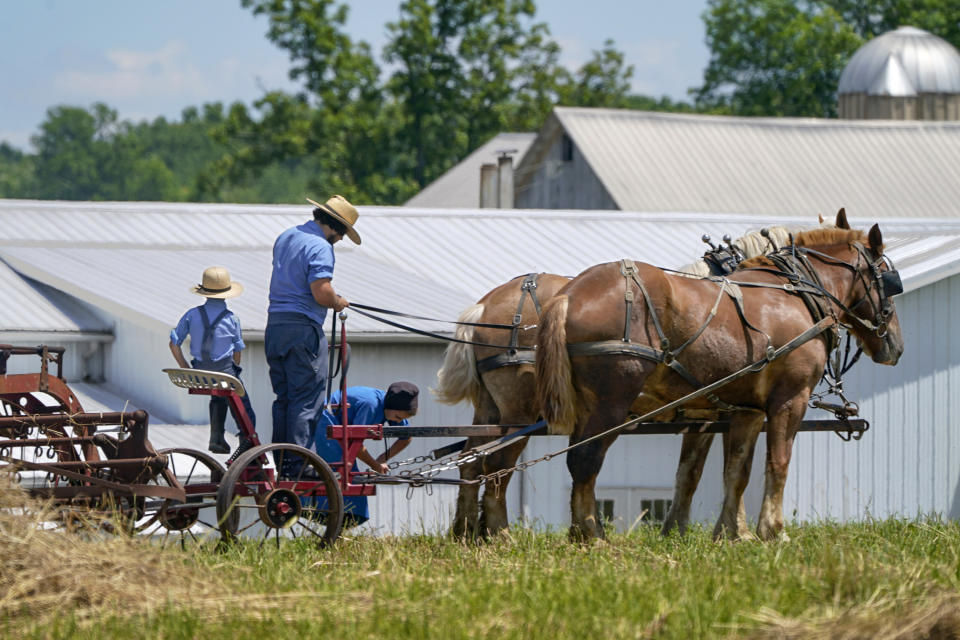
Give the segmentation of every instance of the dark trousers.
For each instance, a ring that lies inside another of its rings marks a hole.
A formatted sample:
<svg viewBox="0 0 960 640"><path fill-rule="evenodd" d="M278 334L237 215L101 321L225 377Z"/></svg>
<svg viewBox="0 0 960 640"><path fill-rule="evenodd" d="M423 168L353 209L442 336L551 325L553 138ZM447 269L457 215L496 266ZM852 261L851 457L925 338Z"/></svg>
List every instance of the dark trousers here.
<svg viewBox="0 0 960 640"><path fill-rule="evenodd" d="M268 322L265 334L265 348L271 382L276 398L272 406L273 428L272 441L290 443L311 448L317 419L323 407L327 377L327 340L320 325L298 313L273 313L268 315Z"/></svg>
<svg viewBox="0 0 960 640"><path fill-rule="evenodd" d="M226 397L218 396L210 396L209 410L211 434L223 432L227 413L230 403ZM191 361L192 368L226 373L240 379L241 367L235 364L231 358L228 363L220 362L213 363L207 362L201 362L195 359ZM240 399L255 429L256 426L256 416L251 404L249 392L247 391ZM239 429L240 421L231 409L231 413Z"/></svg>

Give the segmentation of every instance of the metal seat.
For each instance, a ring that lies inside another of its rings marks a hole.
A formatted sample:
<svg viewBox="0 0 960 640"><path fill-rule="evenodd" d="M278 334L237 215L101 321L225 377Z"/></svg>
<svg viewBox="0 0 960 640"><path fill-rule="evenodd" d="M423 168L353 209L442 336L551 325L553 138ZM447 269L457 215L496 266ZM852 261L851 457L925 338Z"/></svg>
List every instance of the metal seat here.
<svg viewBox="0 0 960 640"><path fill-rule="evenodd" d="M171 382L176 386L187 389L228 390L234 391L240 397L245 396L245 390L242 382L234 376L225 373L189 368L166 368L161 371L167 374Z"/></svg>

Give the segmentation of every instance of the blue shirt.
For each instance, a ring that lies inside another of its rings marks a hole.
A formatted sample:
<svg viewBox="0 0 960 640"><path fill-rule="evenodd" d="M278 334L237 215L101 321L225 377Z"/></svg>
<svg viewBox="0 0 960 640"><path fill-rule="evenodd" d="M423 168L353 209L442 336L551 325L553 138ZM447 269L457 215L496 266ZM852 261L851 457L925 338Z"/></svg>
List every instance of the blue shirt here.
<svg viewBox="0 0 960 640"><path fill-rule="evenodd" d="M312 220L304 224L288 229L279 235L273 247L273 269L270 284L268 313L283 312L293 312L302 314L322 325L325 319L327 309L314 300L310 286L316 280L333 277L335 259L333 247L325 238L319 225Z"/></svg>
<svg viewBox="0 0 960 640"><path fill-rule="evenodd" d="M368 425L385 424L384 405L385 391L380 389L360 386L346 388L350 406L347 415L349 425ZM316 430L314 447L322 459L328 462L341 462L343 458L341 442L327 438L327 426L342 424L342 413L339 407L333 410L328 406L319 417ZM344 512L350 514L360 523L370 518L367 496L344 496ZM330 405L339 405L341 401L341 390L336 390L331 394ZM317 498L317 508L325 509L327 504L325 498ZM407 419L389 424L404 426L409 424ZM353 470L359 469L354 461Z"/></svg>
<svg viewBox="0 0 960 640"><path fill-rule="evenodd" d="M346 389L350 406L347 415L347 425L374 425L387 423L384 413L385 390L362 386L357 386ZM339 425L343 422L340 408L332 409L328 406L319 417L315 437L315 447L319 455L328 462L338 462L342 460L342 449L339 441L326 438L326 426ZM331 394L330 405L340 405L342 392L338 389ZM399 422L391 422L392 425L403 426L409 425L409 421L405 419Z"/></svg>
<svg viewBox="0 0 960 640"><path fill-rule="evenodd" d="M190 336L190 353L196 360L202 360L201 350L204 333L204 323L201 317L201 308L205 308L209 322L213 322L220 313L228 308L224 299L208 298L204 305L189 309L182 317L177 325L170 333L170 340L177 345L182 345L186 338ZM231 357L234 351L242 351L245 347L239 320L233 313L228 311L227 315L214 327L214 335L211 350L211 359L215 362Z"/></svg>

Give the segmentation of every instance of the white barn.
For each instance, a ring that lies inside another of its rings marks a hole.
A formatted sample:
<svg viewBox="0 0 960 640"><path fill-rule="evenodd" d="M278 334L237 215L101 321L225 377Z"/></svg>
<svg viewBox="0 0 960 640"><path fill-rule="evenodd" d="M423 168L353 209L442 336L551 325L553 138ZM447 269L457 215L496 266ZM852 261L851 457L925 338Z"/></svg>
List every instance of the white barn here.
<svg viewBox="0 0 960 640"><path fill-rule="evenodd" d="M250 390L262 439L269 440L271 395L263 349L272 242L279 232L310 217L310 206L52 202L0 200L0 272L8 304L0 310L0 343L69 345L67 378L78 387L85 408L136 406L151 411L151 439L160 446L206 447L206 402L170 385L159 369L173 365L167 346L169 331L184 310L200 301L187 291L208 265L223 265L247 288L243 296L229 301L245 329L244 380ZM881 223L890 251L902 273L907 292L897 300L907 351L895 370L861 361L850 374L845 387L873 427L860 443L843 443L830 433L799 435L786 498L787 519L846 518L934 512L960 518L960 338L952 337L950 318L960 303L960 222L949 219L884 218ZM335 285L351 301L449 320L491 288L515 276L538 270L573 275L592 264L629 257L671 268L687 264L701 254L700 234L736 236L774 223L812 224L815 217L607 211L461 210L454 212L414 208L360 207L364 245L338 244ZM597 486L621 527L630 527L642 509L671 496L680 439L676 436L623 436L610 452ZM412 380L423 389L433 386L446 344L379 324L355 313L347 320L353 352L349 383L382 386L396 379ZM374 519L364 527L379 533L444 529L452 512L455 489L437 486L432 495L419 488L407 501L405 489L382 488L373 503ZM511 513L538 525L563 527L568 520L569 477L562 460L553 460L516 477L509 490ZM694 517L710 522L720 505L719 454L712 454L695 502ZM426 392L415 425L470 424L471 408L439 406ZM528 460L564 446L561 438L535 438L525 455ZM748 492L748 512L755 517L762 480L759 460ZM421 454L450 440L416 440L403 455ZM450 324L417 321L418 328L450 334ZM873 223L853 208L847 212L857 227Z"/></svg>

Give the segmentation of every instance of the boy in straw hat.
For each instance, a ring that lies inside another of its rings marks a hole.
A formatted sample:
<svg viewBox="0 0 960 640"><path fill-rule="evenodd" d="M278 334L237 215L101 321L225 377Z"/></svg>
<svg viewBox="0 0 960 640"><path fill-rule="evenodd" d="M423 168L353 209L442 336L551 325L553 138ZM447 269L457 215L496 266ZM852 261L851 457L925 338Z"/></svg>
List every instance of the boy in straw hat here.
<svg viewBox="0 0 960 640"><path fill-rule="evenodd" d="M225 300L241 294L244 286L231 280L228 270L223 267L210 267L203 272L202 283L191 288L192 292L207 298L205 304L189 309L170 333L170 350L180 367L190 368L180 347L189 335L193 368L225 373L238 377L240 373L241 352L245 347L238 318L228 309ZM210 425L209 450L214 453L225 454L230 453L230 448L224 437L225 420L229 402L226 397L210 396ZM255 426L256 418L247 392L242 398L243 405Z"/></svg>
<svg viewBox="0 0 960 640"><path fill-rule="evenodd" d="M326 359L328 346L322 327L328 308L338 312L350 304L333 289L334 245L346 236L358 246L362 240L354 227L358 218L357 209L341 196L333 196L323 204L307 199L314 206L313 219L282 232L274 243L273 264L269 293L268 321L265 333L265 348L271 382L276 398L272 408L273 426L272 441L290 443L310 448L318 415L322 411L327 375ZM280 469L281 474L296 474L300 469Z"/></svg>

